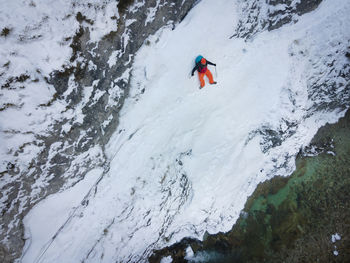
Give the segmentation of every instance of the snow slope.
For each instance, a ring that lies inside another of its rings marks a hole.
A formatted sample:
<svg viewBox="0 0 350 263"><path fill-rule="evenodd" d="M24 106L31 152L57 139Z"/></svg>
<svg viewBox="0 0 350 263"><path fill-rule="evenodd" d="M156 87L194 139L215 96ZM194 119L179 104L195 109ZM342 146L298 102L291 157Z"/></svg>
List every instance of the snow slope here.
<svg viewBox="0 0 350 263"><path fill-rule="evenodd" d="M298 24L285 26L275 31L262 33L249 42L232 38L233 26L237 23L236 8L233 2L228 0L215 1L201 0L176 29L164 28L149 39L149 44L144 46L138 53L134 63L131 93L121 113L119 129L112 137L106 149L110 163L110 169L100 180L81 205L54 237L42 234L40 238L31 238L32 248L43 247L50 241L46 251L38 257L40 251L24 253L22 262L144 262L152 249L173 243L186 236L202 238L205 231L212 233L229 230L235 222L246 200L259 182L276 175L288 175L294 170L294 159L299 150L309 142L319 127L328 122L335 122L345 111L340 110L309 112L313 102L309 100L308 79L313 69L308 67L314 53L319 55L322 50L326 53L330 43L341 41L348 36L350 3L345 0L325 0L317 10L300 18ZM197 76L189 78L196 54L201 54L217 65L217 69L209 67L218 83L215 87L208 84L200 91ZM30 217L38 213L45 217L45 211L38 205L25 221L30 233L37 222ZM265 134L269 130L282 132L281 141L276 143ZM300 46L308 51L309 57L292 56L290 52ZM309 45L318 39L318 46Z"/></svg>

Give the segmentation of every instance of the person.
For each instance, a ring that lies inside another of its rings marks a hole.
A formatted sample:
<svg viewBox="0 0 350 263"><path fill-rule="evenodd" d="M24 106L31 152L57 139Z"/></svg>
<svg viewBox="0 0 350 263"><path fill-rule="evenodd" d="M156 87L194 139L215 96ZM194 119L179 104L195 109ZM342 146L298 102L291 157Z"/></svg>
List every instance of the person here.
<svg viewBox="0 0 350 263"><path fill-rule="evenodd" d="M205 75L208 77L210 85L211 84L215 84L218 82L214 81L212 74L208 68L207 69L207 65L211 65L216 66L216 64L211 62L207 60L203 57L202 56L198 56L196 59L196 64L192 71L191 75L193 76L195 71L197 70L198 71L198 75L200 82L200 89L204 87L205 85L204 77Z"/></svg>

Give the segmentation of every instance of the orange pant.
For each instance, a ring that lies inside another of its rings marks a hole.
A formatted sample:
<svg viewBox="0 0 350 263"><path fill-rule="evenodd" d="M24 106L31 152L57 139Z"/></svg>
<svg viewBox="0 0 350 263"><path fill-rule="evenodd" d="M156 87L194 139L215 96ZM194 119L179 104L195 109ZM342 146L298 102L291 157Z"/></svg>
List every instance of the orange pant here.
<svg viewBox="0 0 350 263"><path fill-rule="evenodd" d="M211 83L212 85L214 81L213 79L212 72L211 74L210 70L207 69L205 73L202 73L198 72L198 74L200 82L200 86L203 88L205 85L204 76L206 75L208 77L210 85Z"/></svg>

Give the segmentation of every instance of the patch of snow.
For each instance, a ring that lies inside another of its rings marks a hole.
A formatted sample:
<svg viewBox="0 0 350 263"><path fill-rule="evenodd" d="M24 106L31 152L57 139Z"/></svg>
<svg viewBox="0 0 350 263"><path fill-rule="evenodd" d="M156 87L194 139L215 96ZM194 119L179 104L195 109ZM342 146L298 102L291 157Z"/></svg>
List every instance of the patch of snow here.
<svg viewBox="0 0 350 263"><path fill-rule="evenodd" d="M148 8L147 20L146 18L145 22L145 26L149 23L151 23L154 19L155 15L157 11L160 6L159 7L160 1L161 0L157 0L156 5L155 7Z"/></svg>
<svg viewBox="0 0 350 263"><path fill-rule="evenodd" d="M72 126L72 124L68 122L66 123L62 126L62 132L64 133L68 133L70 130Z"/></svg>
<svg viewBox="0 0 350 263"><path fill-rule="evenodd" d="M138 20L134 19L127 19L125 22L125 26L127 27L131 25L132 24Z"/></svg>
<svg viewBox="0 0 350 263"><path fill-rule="evenodd" d="M93 104L97 103L100 98L106 93L106 91L98 90L97 89L93 98L92 97L92 102Z"/></svg>
<svg viewBox="0 0 350 263"><path fill-rule="evenodd" d="M109 58L107 62L110 68L114 66L115 65L116 65L117 60L122 54L121 50L115 50L117 51L113 51Z"/></svg>
<svg viewBox="0 0 350 263"><path fill-rule="evenodd" d="M97 66L90 60L89 60L88 64L88 68L91 72L91 70L96 70L97 68Z"/></svg>
<svg viewBox="0 0 350 263"><path fill-rule="evenodd" d="M173 262L172 257L170 256L166 256L168 257L163 257L160 262L161 263L169 263Z"/></svg>
<svg viewBox="0 0 350 263"><path fill-rule="evenodd" d="M337 233L336 233L332 235L331 238L332 243L334 243L339 240L341 240L341 236Z"/></svg>
<svg viewBox="0 0 350 263"><path fill-rule="evenodd" d="M125 51L127 46L130 43L128 42L133 40L130 40L130 30L126 30L123 34L121 38L123 43L123 51Z"/></svg>
<svg viewBox="0 0 350 263"><path fill-rule="evenodd" d="M188 260L189 260L194 257L194 253L191 247L189 245L186 250L186 254L185 259Z"/></svg>
<svg viewBox="0 0 350 263"><path fill-rule="evenodd" d="M104 121L101 126L102 131L104 132L104 129L110 124L113 119L113 115L110 115L107 120Z"/></svg>
<svg viewBox="0 0 350 263"><path fill-rule="evenodd" d="M129 7L129 11L130 13L134 13L141 7L145 5L145 0L141 0L143 1L135 1L133 5Z"/></svg>

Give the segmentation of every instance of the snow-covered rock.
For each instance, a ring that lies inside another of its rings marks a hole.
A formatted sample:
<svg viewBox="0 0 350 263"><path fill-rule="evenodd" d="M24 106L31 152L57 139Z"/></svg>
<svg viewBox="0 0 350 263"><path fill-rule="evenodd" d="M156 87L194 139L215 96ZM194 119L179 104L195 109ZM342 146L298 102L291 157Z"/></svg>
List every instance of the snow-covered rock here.
<svg viewBox="0 0 350 263"><path fill-rule="evenodd" d="M129 89L128 85L134 55L146 38L164 25L173 26L184 17L193 4L194 0L187 0L175 3L164 1L103 1L91 0L85 1L67 0L63 1L17 0L11 2L1 1L0 19L1 23L0 50L0 83L1 87L0 106L0 123L1 127L0 140L0 209L1 213L0 230L0 251L4 251L5 262L10 262L19 257L24 244L22 219L31 207L48 195L70 187L83 178L88 171L98 166L108 168L103 147L118 126L118 115Z"/></svg>
<svg viewBox="0 0 350 263"><path fill-rule="evenodd" d="M313 10L318 7L322 0L256 0L250 1L238 0L239 8L239 20L234 35L235 36L248 39L253 37L258 33L266 30L270 31L279 28L284 25L290 23L295 23L299 20L300 16Z"/></svg>

